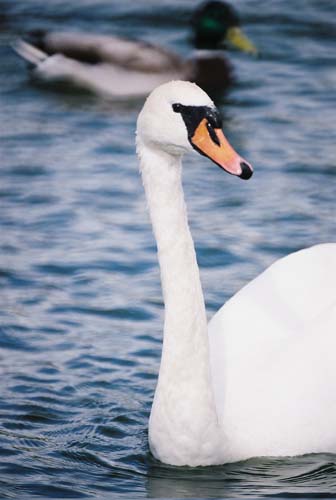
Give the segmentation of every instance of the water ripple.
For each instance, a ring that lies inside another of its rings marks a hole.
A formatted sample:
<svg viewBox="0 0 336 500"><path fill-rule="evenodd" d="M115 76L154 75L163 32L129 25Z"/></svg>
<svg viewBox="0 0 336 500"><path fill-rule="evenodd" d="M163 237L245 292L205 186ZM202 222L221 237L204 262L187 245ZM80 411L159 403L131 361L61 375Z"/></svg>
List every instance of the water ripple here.
<svg viewBox="0 0 336 500"><path fill-rule="evenodd" d="M142 100L116 104L61 85L45 86L27 78L26 68L8 48L11 41L29 30L43 28L92 31L138 37L170 47L187 56L186 23L192 11L192 2L176 0L125 2L83 0L79 2L0 0L0 112L0 154L1 158L0 215L0 375L0 498L185 498L336 497L336 455L320 454L288 458L256 458L243 462L203 468L172 467L159 463L149 453L147 441L148 419L161 356L163 309L155 245L149 221L134 148L135 122ZM334 4L332 0L285 2L281 0L236 0L247 32L261 51L258 59L235 53L229 54L236 73L236 85L226 97L219 98L228 139L256 168L250 183L240 183L195 155L185 159L184 181L192 232L194 237L209 316L231 295L281 255L323 241L335 241L335 97Z"/></svg>

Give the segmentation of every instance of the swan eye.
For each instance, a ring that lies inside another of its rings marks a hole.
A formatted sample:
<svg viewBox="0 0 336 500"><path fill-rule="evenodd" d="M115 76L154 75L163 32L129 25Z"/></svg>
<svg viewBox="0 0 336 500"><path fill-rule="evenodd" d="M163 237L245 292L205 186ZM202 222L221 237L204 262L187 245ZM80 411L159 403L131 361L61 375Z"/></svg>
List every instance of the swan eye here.
<svg viewBox="0 0 336 500"><path fill-rule="evenodd" d="M181 112L182 108L181 104L177 103L174 103L172 106L174 112L179 113Z"/></svg>

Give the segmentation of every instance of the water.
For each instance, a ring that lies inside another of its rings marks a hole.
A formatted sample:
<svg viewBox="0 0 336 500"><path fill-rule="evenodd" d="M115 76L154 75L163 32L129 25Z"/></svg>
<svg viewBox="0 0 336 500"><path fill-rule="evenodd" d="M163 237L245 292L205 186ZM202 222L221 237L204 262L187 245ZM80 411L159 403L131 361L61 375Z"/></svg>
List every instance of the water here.
<svg viewBox="0 0 336 500"><path fill-rule="evenodd" d="M134 152L134 127L141 102L115 104L87 94L40 87L27 80L25 69L6 44L23 31L40 27L99 31L138 36L187 54L185 14L191 12L192 2L143 0L138 2L87 1L75 2L31 0L14 2L0 1L1 98L0 273L0 368L0 498L82 498L189 497L336 496L336 456L323 454L294 458L256 458L245 462L217 467L190 469L165 466L155 461L148 452L146 432L148 418L159 366L163 309L155 250ZM237 290L277 258L303 247L326 241L335 241L335 155L335 13L333 0L299 0L293 3L282 0L235 1L244 18L244 26L263 54L257 61L236 53L230 55L237 77L237 85L221 103L225 118L225 131L237 150L255 166L255 176L247 183L228 176L196 154L185 161L185 187L193 235L196 243L209 316Z"/></svg>

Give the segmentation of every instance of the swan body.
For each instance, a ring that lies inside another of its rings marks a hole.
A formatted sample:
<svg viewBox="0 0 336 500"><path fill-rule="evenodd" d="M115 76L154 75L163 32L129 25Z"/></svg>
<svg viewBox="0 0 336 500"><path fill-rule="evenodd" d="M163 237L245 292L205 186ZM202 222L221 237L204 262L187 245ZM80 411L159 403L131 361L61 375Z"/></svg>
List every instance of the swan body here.
<svg viewBox="0 0 336 500"><path fill-rule="evenodd" d="M181 159L184 152L197 150L231 173L246 179L252 175L252 167L231 149L218 127L220 123L216 109L207 94L192 83L177 81L160 86L149 96L137 121L137 152L158 251L165 311L164 333L161 365L149 423L149 446L155 457L168 464L194 466L226 463L255 456L294 455L315 452L336 452L336 359L336 243L315 246L289 255L277 261L228 301L214 316L208 326L194 247L188 224L181 180Z"/></svg>
<svg viewBox="0 0 336 500"><path fill-rule="evenodd" d="M76 32L44 32L38 29L24 40L18 40L13 45L14 50L31 65L34 76L43 81L66 81L99 94L118 98L126 98L146 95L157 86L173 79L193 80L205 87L215 87L221 90L226 88L232 80L231 66L225 58L223 52L223 41L225 40L235 47L254 54L256 49L240 30L238 16L231 6L217 0L211 0L199 8L193 16L194 44L198 51L190 59L184 59L170 51L158 46L144 42L113 36Z"/></svg>
<svg viewBox="0 0 336 500"><path fill-rule="evenodd" d="M210 361L217 413L226 431L232 461L254 456L285 455L296 455L314 452L336 452L336 398L333 393L336 382L335 352L336 346L336 244L322 244L293 253L277 261L228 301L215 315L209 324Z"/></svg>

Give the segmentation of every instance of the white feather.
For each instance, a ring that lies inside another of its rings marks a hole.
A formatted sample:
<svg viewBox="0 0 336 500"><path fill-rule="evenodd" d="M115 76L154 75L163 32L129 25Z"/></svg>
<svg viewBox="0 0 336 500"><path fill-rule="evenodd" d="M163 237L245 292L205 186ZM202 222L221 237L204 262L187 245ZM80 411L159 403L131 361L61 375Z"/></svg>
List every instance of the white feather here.
<svg viewBox="0 0 336 500"><path fill-rule="evenodd" d="M216 314L207 328L204 303L194 248L188 225L181 181L181 155L190 149L185 126L180 114L172 112L171 103L176 102L187 105L213 105L204 92L195 85L187 82L172 82L155 90L147 100L138 120L137 147L142 175L157 244L165 306L165 320L162 357L158 382L149 423L149 441L152 452L161 461L176 465L202 465L217 464L264 455L293 455L317 452L336 452L336 361L336 243L319 245L290 255L278 261L229 300Z"/></svg>

